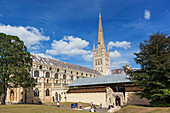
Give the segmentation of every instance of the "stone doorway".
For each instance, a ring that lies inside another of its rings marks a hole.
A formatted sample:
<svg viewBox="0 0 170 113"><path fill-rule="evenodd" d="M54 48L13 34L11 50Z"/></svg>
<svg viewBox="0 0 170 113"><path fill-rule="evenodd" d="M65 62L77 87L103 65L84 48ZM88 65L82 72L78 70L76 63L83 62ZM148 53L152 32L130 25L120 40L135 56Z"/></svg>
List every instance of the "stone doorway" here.
<svg viewBox="0 0 170 113"><path fill-rule="evenodd" d="M10 101L13 102L14 100L14 92L15 91L11 90L10 95Z"/></svg>
<svg viewBox="0 0 170 113"><path fill-rule="evenodd" d="M119 96L116 96L115 102L116 104L116 106L121 106L120 101L121 103L121 100Z"/></svg>
<svg viewBox="0 0 170 113"><path fill-rule="evenodd" d="M23 103L23 92L21 92L20 99L20 103Z"/></svg>

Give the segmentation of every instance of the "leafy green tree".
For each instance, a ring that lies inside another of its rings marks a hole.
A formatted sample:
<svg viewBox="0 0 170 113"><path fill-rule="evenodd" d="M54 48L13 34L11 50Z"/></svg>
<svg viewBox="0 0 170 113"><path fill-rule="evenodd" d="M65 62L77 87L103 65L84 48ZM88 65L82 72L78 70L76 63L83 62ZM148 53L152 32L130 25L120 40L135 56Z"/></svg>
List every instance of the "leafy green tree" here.
<svg viewBox="0 0 170 113"><path fill-rule="evenodd" d="M2 92L1 94L2 84L1 79L0 82L0 98L1 96ZM1 97L0 99L1 101Z"/></svg>
<svg viewBox="0 0 170 113"><path fill-rule="evenodd" d="M141 69L134 72L133 71L130 77L131 80L134 81L134 84L137 85L143 89L139 94L142 97L144 97L150 100L151 100L151 104L160 104L165 105L170 104L170 47L169 49L170 43L170 36L167 37L167 35L158 32L150 36L149 40L144 41L144 43L140 43L140 52L138 53L133 53L136 55L135 62L141 66Z"/></svg>
<svg viewBox="0 0 170 113"><path fill-rule="evenodd" d="M22 41L16 36L12 36L1 33L0 34L0 79L2 83L2 100L1 104L4 105L7 92L7 88L16 87L24 87L22 88L30 87L34 86L35 80L30 76L30 72L32 63L32 59L30 54L27 50L26 46L25 46L23 41Z"/></svg>

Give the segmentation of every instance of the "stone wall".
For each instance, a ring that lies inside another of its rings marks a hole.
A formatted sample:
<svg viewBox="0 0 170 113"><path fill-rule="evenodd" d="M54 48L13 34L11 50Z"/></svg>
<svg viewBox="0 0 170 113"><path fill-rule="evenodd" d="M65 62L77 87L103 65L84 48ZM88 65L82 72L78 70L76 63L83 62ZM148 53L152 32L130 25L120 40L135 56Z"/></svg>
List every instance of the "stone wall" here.
<svg viewBox="0 0 170 113"><path fill-rule="evenodd" d="M93 102L93 104L100 105L101 102L103 106L104 104L105 106L106 94L105 92L100 92L98 93L70 93L66 95L66 98L67 102L77 102L81 101L82 102L89 103Z"/></svg>

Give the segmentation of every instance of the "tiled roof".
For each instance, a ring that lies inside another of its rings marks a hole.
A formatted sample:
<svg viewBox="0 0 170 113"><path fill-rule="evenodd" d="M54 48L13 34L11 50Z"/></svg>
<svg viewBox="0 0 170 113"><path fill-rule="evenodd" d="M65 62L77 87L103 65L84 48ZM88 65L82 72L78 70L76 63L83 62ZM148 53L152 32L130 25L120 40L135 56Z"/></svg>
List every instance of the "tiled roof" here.
<svg viewBox="0 0 170 113"><path fill-rule="evenodd" d="M64 61L59 61L55 59L44 57L39 56L37 55L31 54L33 61L38 63L45 64L49 65L62 67L71 69L78 70L86 72L93 73L99 75L101 75L100 72L99 72L96 70L88 68L81 66L75 65L70 63L62 62Z"/></svg>
<svg viewBox="0 0 170 113"><path fill-rule="evenodd" d="M68 87L75 86L83 86L92 85L107 84L122 83L128 83L133 82L128 79L129 75L123 74L117 74L115 75L111 75L103 76L93 77L87 78L77 79L73 81L73 82L68 85Z"/></svg>
<svg viewBox="0 0 170 113"><path fill-rule="evenodd" d="M121 69L112 69L111 71L111 75L120 74L125 74L125 69L123 68L119 68Z"/></svg>

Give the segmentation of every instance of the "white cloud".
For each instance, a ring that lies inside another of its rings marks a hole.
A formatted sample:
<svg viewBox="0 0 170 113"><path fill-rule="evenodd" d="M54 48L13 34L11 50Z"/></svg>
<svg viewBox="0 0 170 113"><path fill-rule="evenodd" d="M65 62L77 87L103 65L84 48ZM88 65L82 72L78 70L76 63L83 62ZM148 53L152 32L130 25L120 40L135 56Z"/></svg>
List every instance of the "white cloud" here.
<svg viewBox="0 0 170 113"><path fill-rule="evenodd" d="M144 14L144 18L148 20L150 20L151 14L149 10L145 10Z"/></svg>
<svg viewBox="0 0 170 113"><path fill-rule="evenodd" d="M50 37L49 36L45 36L44 37L43 32L42 28L40 32L37 28L28 26L27 27L19 26L3 25L0 24L0 32L4 33L8 35L12 35L17 36L22 40L24 41L25 45L29 48L31 48L31 46L36 45L34 44L38 44L36 47L37 48L39 44L40 46L41 45L40 42L41 41L46 41L50 39ZM36 48L34 47L33 47L34 50Z"/></svg>
<svg viewBox="0 0 170 113"><path fill-rule="evenodd" d="M35 50L40 49L40 46L38 45L34 45L36 46L31 46L31 49Z"/></svg>
<svg viewBox="0 0 170 113"><path fill-rule="evenodd" d="M93 61L93 54L92 53L90 54L84 55L83 57L85 61Z"/></svg>
<svg viewBox="0 0 170 113"><path fill-rule="evenodd" d="M121 56L121 55L116 49L114 52L110 52L110 59L115 59Z"/></svg>
<svg viewBox="0 0 170 113"><path fill-rule="evenodd" d="M112 62L111 67L114 68L123 68L121 67L125 66L126 62L128 64L130 63L127 61L121 61L119 62Z"/></svg>
<svg viewBox="0 0 170 113"><path fill-rule="evenodd" d="M82 56L87 55L91 53L92 52L84 49L84 48L88 47L89 43L89 42L86 41L81 39L81 38L70 36L64 36L64 38L58 41L54 40L53 39L53 43L50 45L52 45L52 49L48 50L46 50L47 55L48 54L55 55L62 55L73 56L80 55Z"/></svg>
<svg viewBox="0 0 170 113"><path fill-rule="evenodd" d="M119 47L126 49L131 47L130 44L132 43L125 41L121 41L123 42L116 41L115 43L111 41L110 41L108 45L110 49L114 47L114 46L118 48Z"/></svg>

